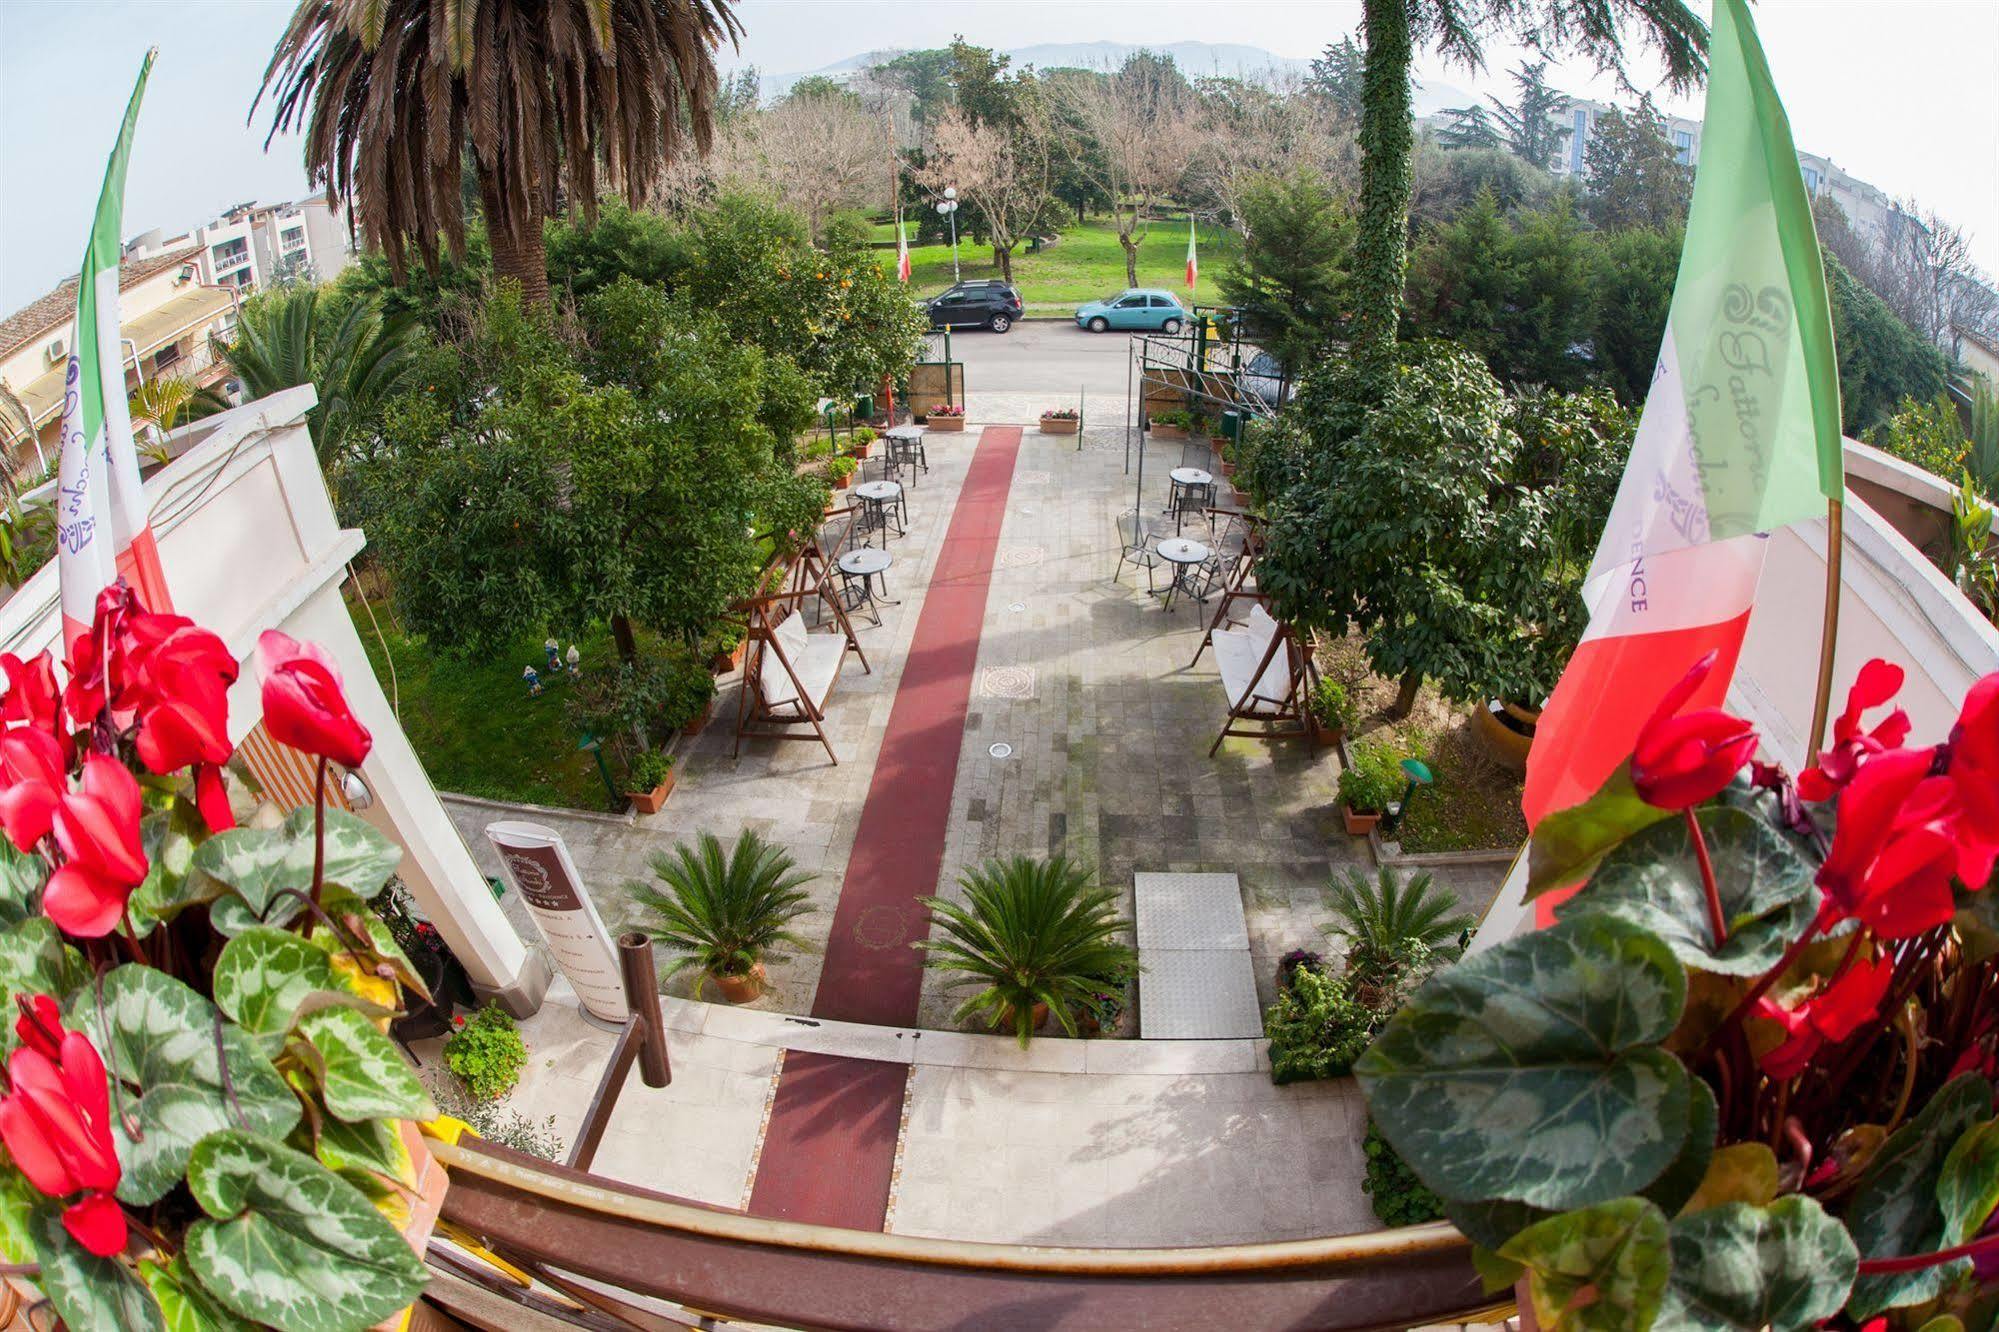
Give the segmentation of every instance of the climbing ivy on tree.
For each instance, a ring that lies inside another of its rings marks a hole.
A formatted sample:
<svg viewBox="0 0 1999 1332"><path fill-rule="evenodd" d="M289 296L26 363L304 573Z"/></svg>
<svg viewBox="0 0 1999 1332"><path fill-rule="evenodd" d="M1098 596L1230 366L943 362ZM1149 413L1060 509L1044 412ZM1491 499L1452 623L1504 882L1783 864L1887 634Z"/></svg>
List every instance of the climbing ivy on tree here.
<svg viewBox="0 0 1999 1332"><path fill-rule="evenodd" d="M1406 264L1407 223L1414 138L1410 69L1413 57L1408 0L1365 0L1363 28L1367 54L1362 81L1360 225L1356 243L1354 276L1355 350L1366 361L1382 361L1396 337Z"/></svg>

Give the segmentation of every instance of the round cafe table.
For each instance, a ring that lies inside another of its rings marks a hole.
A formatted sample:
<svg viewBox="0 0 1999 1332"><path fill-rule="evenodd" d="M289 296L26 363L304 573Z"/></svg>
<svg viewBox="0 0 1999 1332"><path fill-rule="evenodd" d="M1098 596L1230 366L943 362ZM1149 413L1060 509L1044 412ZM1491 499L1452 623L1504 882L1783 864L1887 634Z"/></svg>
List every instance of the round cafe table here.
<svg viewBox="0 0 1999 1332"><path fill-rule="evenodd" d="M904 530L899 514L903 493L902 487L898 482L882 480L863 483L853 487L852 493L863 502L864 508L862 528L870 534L880 530L885 547L890 521L894 519L896 535L904 535Z"/></svg>
<svg viewBox="0 0 1999 1332"><path fill-rule="evenodd" d="M846 578L848 611L856 611L865 606L870 619L877 625L881 624L878 606L901 604L885 597L885 572L893 563L893 557L884 549L861 547L842 554L835 565ZM883 595L878 599L872 587L875 578L881 578Z"/></svg>
<svg viewBox="0 0 1999 1332"><path fill-rule="evenodd" d="M1160 540L1155 547L1156 552L1174 567L1173 577L1164 595L1163 609L1171 611L1175 592L1182 591L1198 599L1198 594L1191 581L1192 572L1210 557L1210 548L1200 542L1178 537Z"/></svg>
<svg viewBox="0 0 1999 1332"><path fill-rule="evenodd" d="M1169 509L1174 513L1177 533L1189 507L1183 501L1183 497L1198 494L1205 496L1212 503L1214 480L1213 475L1204 470L1191 467L1179 467L1168 473L1172 488L1169 497Z"/></svg>

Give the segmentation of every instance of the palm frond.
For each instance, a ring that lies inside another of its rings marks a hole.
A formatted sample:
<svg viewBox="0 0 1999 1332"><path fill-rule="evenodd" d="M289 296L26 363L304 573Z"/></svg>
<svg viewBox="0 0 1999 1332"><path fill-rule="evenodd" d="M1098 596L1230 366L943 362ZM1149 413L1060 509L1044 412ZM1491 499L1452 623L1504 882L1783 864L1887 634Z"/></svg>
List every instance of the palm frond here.
<svg viewBox="0 0 1999 1332"><path fill-rule="evenodd" d="M694 843L679 842L670 852L655 853L649 864L665 891L637 881L626 884L627 893L655 918L640 926L651 938L679 954L668 966L668 976L693 965L703 972L696 994L711 975L745 975L761 960L781 957L778 948L808 949L812 944L790 928L791 923L814 909L804 887L814 876L798 868L790 855L747 830L728 851L714 834L701 834Z"/></svg>
<svg viewBox="0 0 1999 1332"><path fill-rule="evenodd" d="M1326 902L1337 918L1325 931L1346 941L1349 965L1369 983L1390 983L1412 956L1454 957L1459 937L1476 922L1461 911L1455 894L1436 885L1428 872L1418 872L1404 882L1393 868L1383 864L1372 879L1356 867L1333 879L1326 891Z"/></svg>

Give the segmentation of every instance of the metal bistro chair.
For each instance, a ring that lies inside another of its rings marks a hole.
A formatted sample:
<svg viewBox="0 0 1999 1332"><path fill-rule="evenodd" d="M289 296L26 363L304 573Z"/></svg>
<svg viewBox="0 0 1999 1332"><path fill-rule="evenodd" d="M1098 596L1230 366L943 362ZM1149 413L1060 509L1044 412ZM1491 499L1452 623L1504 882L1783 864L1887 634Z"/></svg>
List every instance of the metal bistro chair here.
<svg viewBox="0 0 1999 1332"><path fill-rule="evenodd" d="M1153 539L1139 511L1127 510L1117 515L1116 524L1122 551L1113 581L1121 581L1122 569L1127 563L1145 568L1148 576L1148 592L1156 591L1155 571L1162 561L1152 544Z"/></svg>
<svg viewBox="0 0 1999 1332"><path fill-rule="evenodd" d="M1192 594L1197 602L1204 605L1217 592L1230 586L1239 562L1246 557L1246 532L1232 520L1224 523L1220 534L1211 545L1209 557L1191 572Z"/></svg>
<svg viewBox="0 0 1999 1332"><path fill-rule="evenodd" d="M928 473L927 453L922 437L909 438L891 434L886 437L888 453L897 468L908 472L911 484L915 481L918 471Z"/></svg>
<svg viewBox="0 0 1999 1332"><path fill-rule="evenodd" d="M1174 525L1176 535L1182 530L1185 520L1191 515L1205 525L1209 525L1209 514L1214 504L1216 489L1213 482L1203 485L1188 485L1174 480L1170 506L1174 516Z"/></svg>

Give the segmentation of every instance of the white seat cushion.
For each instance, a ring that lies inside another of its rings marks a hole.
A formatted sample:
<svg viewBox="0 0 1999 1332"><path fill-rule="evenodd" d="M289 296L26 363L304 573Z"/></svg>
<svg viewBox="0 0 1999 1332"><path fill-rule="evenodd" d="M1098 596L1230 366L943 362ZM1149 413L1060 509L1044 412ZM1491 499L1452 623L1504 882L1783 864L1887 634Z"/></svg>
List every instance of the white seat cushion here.
<svg viewBox="0 0 1999 1332"><path fill-rule="evenodd" d="M1268 634L1259 638L1253 631L1220 629L1214 632L1212 641L1221 678L1232 709L1241 709L1252 690L1251 678L1272 642ZM1283 704L1290 698L1292 677L1288 648L1280 644L1255 684L1253 705L1258 708Z"/></svg>
<svg viewBox="0 0 1999 1332"><path fill-rule="evenodd" d="M775 651L767 650L760 655L759 686L766 704L773 707L794 702L799 698L798 691ZM773 630L772 637L776 645L782 648L794 671L799 671L801 661L808 649L809 637L801 616L794 612Z"/></svg>
<svg viewBox="0 0 1999 1332"><path fill-rule="evenodd" d="M1278 632L1279 624L1264 608L1260 602L1253 602L1246 622L1244 631L1254 638L1260 647L1268 646L1270 639Z"/></svg>
<svg viewBox="0 0 1999 1332"><path fill-rule="evenodd" d="M844 636L837 634L812 635L803 653L793 659L794 668L815 711L822 712L840 666L846 648Z"/></svg>

